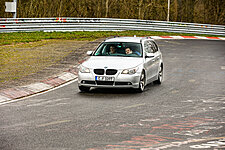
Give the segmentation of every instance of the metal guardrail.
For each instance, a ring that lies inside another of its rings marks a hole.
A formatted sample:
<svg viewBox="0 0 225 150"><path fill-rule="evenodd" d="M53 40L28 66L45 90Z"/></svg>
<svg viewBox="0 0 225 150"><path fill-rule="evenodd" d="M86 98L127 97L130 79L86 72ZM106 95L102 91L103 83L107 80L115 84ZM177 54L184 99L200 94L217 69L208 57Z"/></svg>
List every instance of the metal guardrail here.
<svg viewBox="0 0 225 150"><path fill-rule="evenodd" d="M7 32L26 32L41 31L48 32L59 31L63 32L80 31L116 31L133 30L156 31L165 32L188 33L203 34L216 35L220 35L225 36L225 26L221 25L201 24L192 23L176 22L157 21L149 20L124 19L104 18L74 18L65 17L61 18L15 18L17 19L11 18L0 18L0 33Z"/></svg>

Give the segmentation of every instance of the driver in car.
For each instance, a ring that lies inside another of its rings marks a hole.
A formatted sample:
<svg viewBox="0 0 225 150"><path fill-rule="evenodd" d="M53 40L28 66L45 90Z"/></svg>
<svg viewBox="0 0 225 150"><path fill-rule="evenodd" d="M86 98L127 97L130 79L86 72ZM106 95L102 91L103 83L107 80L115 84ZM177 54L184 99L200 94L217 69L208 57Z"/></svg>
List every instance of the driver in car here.
<svg viewBox="0 0 225 150"><path fill-rule="evenodd" d="M110 50L109 54L115 54L116 52L116 48L114 46L110 46Z"/></svg>

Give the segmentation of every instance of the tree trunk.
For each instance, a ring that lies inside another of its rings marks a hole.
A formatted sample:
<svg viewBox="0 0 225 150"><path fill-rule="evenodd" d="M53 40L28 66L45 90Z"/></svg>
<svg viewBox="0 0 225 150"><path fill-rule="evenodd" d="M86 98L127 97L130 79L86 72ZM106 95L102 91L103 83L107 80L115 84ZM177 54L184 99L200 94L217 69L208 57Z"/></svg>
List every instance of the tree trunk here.
<svg viewBox="0 0 225 150"><path fill-rule="evenodd" d="M106 9L105 17L107 18L108 17L109 5L109 0L106 0L106 1L105 5Z"/></svg>

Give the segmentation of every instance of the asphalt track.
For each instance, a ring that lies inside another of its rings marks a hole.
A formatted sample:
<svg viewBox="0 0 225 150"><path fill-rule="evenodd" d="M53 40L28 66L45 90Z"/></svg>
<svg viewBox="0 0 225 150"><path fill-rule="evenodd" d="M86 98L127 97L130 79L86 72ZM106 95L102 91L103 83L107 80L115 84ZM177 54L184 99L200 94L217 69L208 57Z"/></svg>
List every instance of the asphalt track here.
<svg viewBox="0 0 225 150"><path fill-rule="evenodd" d="M24 150L29 149L58 150L71 149L79 150L83 149L94 150L112 149L115 150L132 150L139 149L143 150L156 149L225 149L225 41L193 40L157 40L163 54L164 62L164 80L161 86L152 84L148 85L143 93L135 93L131 90L127 89L123 90L119 89L93 89L88 93L80 93L76 81L48 92L30 97L11 103L0 105L0 149L6 150L19 149Z"/></svg>

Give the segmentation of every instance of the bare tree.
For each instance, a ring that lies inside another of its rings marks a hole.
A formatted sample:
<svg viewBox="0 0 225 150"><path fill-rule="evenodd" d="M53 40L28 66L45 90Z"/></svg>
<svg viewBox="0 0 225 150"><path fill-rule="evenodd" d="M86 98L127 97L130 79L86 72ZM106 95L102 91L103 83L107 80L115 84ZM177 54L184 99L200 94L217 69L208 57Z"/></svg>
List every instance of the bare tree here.
<svg viewBox="0 0 225 150"><path fill-rule="evenodd" d="M18 3L17 8L17 16L22 18L37 17L87 17L100 18L104 17L115 18L124 18L154 20L166 20L167 16L167 0L54 0L54 2L51 0L17 0ZM225 25L225 5L224 0L171 0L170 15L170 21L194 22L199 23L221 24ZM5 13L5 2L10 0L0 0L0 17L3 18L8 17L12 17L12 13Z"/></svg>

